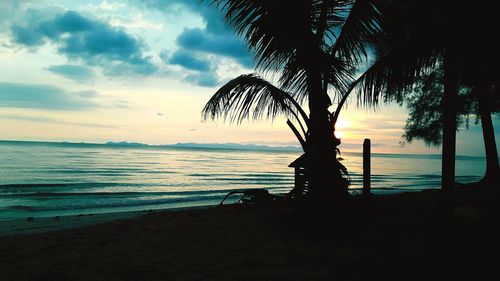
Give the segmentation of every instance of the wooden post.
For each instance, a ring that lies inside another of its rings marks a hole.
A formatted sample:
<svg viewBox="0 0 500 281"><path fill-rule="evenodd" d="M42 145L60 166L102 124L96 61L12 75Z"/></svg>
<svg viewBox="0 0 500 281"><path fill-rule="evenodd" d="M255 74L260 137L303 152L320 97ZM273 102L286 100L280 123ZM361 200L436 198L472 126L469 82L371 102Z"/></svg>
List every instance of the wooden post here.
<svg viewBox="0 0 500 281"><path fill-rule="evenodd" d="M363 186L362 195L365 196L370 195L370 191L371 185L370 181L371 179L371 165L370 161L371 155L371 144L370 139L365 139L363 143Z"/></svg>

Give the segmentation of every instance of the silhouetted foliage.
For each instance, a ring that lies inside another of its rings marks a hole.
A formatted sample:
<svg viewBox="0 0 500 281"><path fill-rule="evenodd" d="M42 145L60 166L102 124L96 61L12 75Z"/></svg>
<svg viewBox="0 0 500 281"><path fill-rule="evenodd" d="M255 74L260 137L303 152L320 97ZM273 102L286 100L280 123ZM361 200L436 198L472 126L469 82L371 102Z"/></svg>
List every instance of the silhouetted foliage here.
<svg viewBox="0 0 500 281"><path fill-rule="evenodd" d="M378 39L381 29L383 12L385 8L384 1L378 0L339 1L321 0L274 0L213 0L208 2L220 10L224 15L227 21L246 42L248 47L255 55L256 70L260 75L255 74L243 75L232 80L218 90L205 107L202 114L205 119L223 118L238 123L246 119L273 118L281 114L291 118L301 126L300 132L289 120L288 124L303 146L308 164L308 185L314 194L317 190L318 197L337 189L336 194L347 194L347 187L342 177L346 170L338 161L336 157L340 140L334 136L336 120L346 97L345 93L350 86L355 72L359 65L368 59L368 44ZM328 109L333 103L328 93L332 93L339 102L337 109L332 113ZM276 77L277 87L261 78L270 75ZM300 106L304 101L308 101L309 117Z"/></svg>
<svg viewBox="0 0 500 281"><path fill-rule="evenodd" d="M409 111L409 117L406 121L403 137L405 141L411 142L415 139L421 139L428 145L440 145L442 140L443 116L443 110L442 106L444 89L443 84L443 73L442 68L437 68L432 72L425 74L418 78L412 93L406 96L404 100ZM477 101L470 95L471 89L462 86L459 92L458 99L456 105L458 114L457 117L457 129L465 124L468 129L471 114L478 114Z"/></svg>
<svg viewBox="0 0 500 281"><path fill-rule="evenodd" d="M487 168L484 180L493 180L497 175L499 169L498 156L496 148L495 135L491 119L491 114L500 112L500 95L497 94L495 85L490 81L489 88L483 76L481 80L471 79L470 71L463 71L461 77L457 99L455 104L457 111L457 130L464 125L468 129L471 116L474 120L476 126L481 121L485 145ZM412 94L405 97L405 102L409 111L409 117L404 128L403 140L410 142L415 139L422 139L428 146L441 144L443 124L443 73L442 68L436 68L434 71L424 75L418 79Z"/></svg>
<svg viewBox="0 0 500 281"><path fill-rule="evenodd" d="M457 112L463 104L459 95L459 73L464 85L490 90L492 83L498 86L498 65L499 61L497 40L493 40L491 35L495 33L497 10L492 1L480 0L472 5L463 1L458 2L422 0L387 0L387 11L381 25L383 33L374 49L375 58L372 63L347 92L353 91L358 93L358 101L364 105L376 105L380 102L401 101L413 93L414 85L437 68L442 67L442 74L443 91L442 100L431 93L426 93L408 98L415 108L408 127L406 138L421 137L428 143L434 143L443 139L443 187L452 187L454 183L455 151L455 139ZM489 149L494 147L493 129L489 124L485 140ZM435 86L424 84L425 90L436 91ZM435 114L439 106L443 114ZM442 123L442 138L439 128ZM490 154L496 154L496 147ZM471 111L465 108L465 112Z"/></svg>

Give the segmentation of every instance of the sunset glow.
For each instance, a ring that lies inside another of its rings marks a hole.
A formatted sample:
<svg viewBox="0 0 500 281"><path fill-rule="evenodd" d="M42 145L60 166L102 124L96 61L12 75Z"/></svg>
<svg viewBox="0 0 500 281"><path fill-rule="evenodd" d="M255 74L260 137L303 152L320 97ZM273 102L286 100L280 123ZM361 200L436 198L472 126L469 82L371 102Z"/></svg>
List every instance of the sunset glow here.
<svg viewBox="0 0 500 281"><path fill-rule="evenodd" d="M180 0L166 1L130 1L125 4L120 1L9 1L0 2L0 64L0 139L90 142L125 141L161 144L184 142L220 143L230 142L278 145L299 145L283 117L273 121L244 122L239 126L221 121L202 122L200 115L201 109L216 90L226 82L239 75L253 72L252 55L245 49L244 45L224 23L222 17L215 11L199 5L197 1ZM359 150L363 139L369 135L382 151L398 151L404 153L439 153L440 148L428 148L418 141L402 147L400 142L407 111L395 105L384 106L385 110L375 112L356 108L356 97L352 98L340 116L335 134L342 139L344 149ZM469 130L458 141L458 153L482 155L479 130ZM54 33L49 33L40 27L50 25Z"/></svg>

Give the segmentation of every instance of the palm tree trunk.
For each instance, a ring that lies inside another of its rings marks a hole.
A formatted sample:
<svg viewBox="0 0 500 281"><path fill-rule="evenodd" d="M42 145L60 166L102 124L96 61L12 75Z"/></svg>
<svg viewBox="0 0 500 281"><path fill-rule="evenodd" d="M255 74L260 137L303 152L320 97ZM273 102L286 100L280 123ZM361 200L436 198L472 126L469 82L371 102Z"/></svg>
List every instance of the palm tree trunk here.
<svg viewBox="0 0 500 281"><path fill-rule="evenodd" d="M336 153L332 127L330 121L330 114L327 108L331 105L331 101L322 85L321 75L317 72L313 74L311 70L309 77L309 86L310 132L309 139L310 143L308 152L311 160L308 173L310 185L310 195L315 201L335 200L344 198L347 193L346 187L342 180L343 180L341 171L336 163Z"/></svg>
<svg viewBox="0 0 500 281"><path fill-rule="evenodd" d="M452 196L452 191L455 179L455 162L456 140L456 122L457 112L456 108L458 76L457 78L458 68L457 55L454 50L454 46L445 49L444 60L444 85L443 108L443 132L442 155L442 187L446 201L450 200Z"/></svg>
<svg viewBox="0 0 500 281"><path fill-rule="evenodd" d="M343 198L347 195L347 186L344 187L342 173L336 159L336 147L338 143L334 141L334 128L331 124L331 117L328 108L332 103L327 93L327 85L324 75L325 69L318 69L322 52L321 46L324 41L324 35L329 6L334 3L330 1L323 1L321 8L320 22L325 23L316 33L311 34L313 45L311 48L311 63L308 70L308 80L310 119L311 126L310 131L311 148L309 151L312 161L311 170L309 174L310 192L315 201L336 200Z"/></svg>
<svg viewBox="0 0 500 281"><path fill-rule="evenodd" d="M486 93L482 87L478 95L479 110L481 121L482 129L485 148L486 158L486 172L484 177L482 181L487 182L492 182L497 178L500 171L498 155L496 145L494 129L491 117L488 100L487 101Z"/></svg>

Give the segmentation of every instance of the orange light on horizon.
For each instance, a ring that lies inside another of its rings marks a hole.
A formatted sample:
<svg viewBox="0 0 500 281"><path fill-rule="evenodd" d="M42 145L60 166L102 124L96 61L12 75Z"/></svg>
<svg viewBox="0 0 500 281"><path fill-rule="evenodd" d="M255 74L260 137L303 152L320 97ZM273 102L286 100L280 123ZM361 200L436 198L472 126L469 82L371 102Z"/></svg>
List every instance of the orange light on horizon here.
<svg viewBox="0 0 500 281"><path fill-rule="evenodd" d="M335 126L335 136L340 139L340 138L347 137L348 133L347 133L352 124L347 120L343 118L339 118Z"/></svg>

